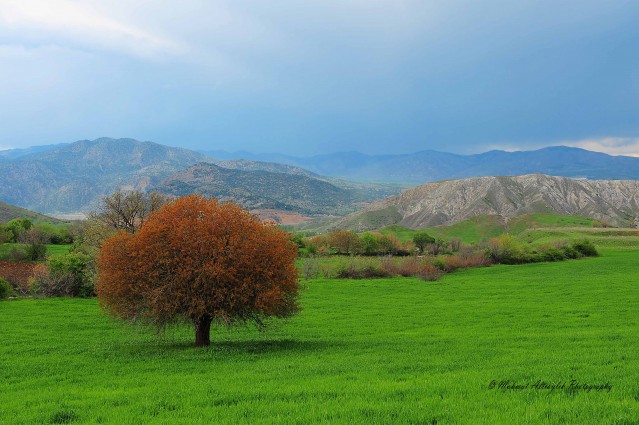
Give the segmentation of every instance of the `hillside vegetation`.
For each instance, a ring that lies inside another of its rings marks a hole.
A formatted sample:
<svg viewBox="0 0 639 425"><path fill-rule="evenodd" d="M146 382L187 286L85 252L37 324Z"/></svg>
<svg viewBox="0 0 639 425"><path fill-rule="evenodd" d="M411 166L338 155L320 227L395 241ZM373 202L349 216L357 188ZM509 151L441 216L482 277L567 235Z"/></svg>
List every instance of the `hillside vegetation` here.
<svg viewBox="0 0 639 425"><path fill-rule="evenodd" d="M598 247L639 249L639 229L601 227L601 223L596 220L582 217L564 216L553 214L528 214L511 219L507 223L496 216L480 216L448 226L440 226L425 228L417 230L395 225L385 227L379 231L383 234L392 234L396 236L403 242L412 240L415 234L419 232L426 232L433 237L447 241L458 239L466 243L475 244L508 233L525 243L536 245L552 243L559 241L586 239L591 241Z"/></svg>
<svg viewBox="0 0 639 425"><path fill-rule="evenodd" d="M12 205L5 203L0 201L0 223L5 223L16 218L27 218L33 222L40 223L61 223L62 221L58 219L51 217L32 211Z"/></svg>

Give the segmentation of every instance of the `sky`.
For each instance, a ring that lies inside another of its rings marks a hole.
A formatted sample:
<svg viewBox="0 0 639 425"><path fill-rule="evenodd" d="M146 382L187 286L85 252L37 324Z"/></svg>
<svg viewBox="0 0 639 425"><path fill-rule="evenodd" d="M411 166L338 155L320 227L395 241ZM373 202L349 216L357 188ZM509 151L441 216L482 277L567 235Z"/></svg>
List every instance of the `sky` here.
<svg viewBox="0 0 639 425"><path fill-rule="evenodd" d="M105 137L127 137L193 149L282 153L308 155L350 150L373 154L399 154L429 149L459 153L475 153L493 149L525 150L554 145L576 146L609 153L639 156L639 4L634 0L525 1L391 0L228 0L0 0L0 150Z"/></svg>

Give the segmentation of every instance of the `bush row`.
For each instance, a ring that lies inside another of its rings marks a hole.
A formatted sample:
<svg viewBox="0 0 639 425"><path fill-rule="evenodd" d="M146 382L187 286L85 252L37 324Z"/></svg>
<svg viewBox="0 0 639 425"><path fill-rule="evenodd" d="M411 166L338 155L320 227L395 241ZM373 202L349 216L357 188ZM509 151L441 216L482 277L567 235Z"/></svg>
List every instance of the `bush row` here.
<svg viewBox="0 0 639 425"><path fill-rule="evenodd" d="M86 254L73 252L61 257L52 259L47 263L36 264L26 263L4 263L1 271L4 276L0 279L10 287L11 291L19 295L28 295L52 297L56 296L79 297L89 297L94 295L95 269L93 257ZM0 297L2 291L0 287Z"/></svg>
<svg viewBox="0 0 639 425"><path fill-rule="evenodd" d="M570 242L562 241L531 248L528 247L515 238L508 234L505 234L492 239L488 242L487 253L490 258L494 263L513 264L560 261L598 255L597 249L591 241L587 240L581 240Z"/></svg>
<svg viewBox="0 0 639 425"><path fill-rule="evenodd" d="M508 234L490 240L486 245L461 247L455 255L393 257L389 256L373 258L353 256L348 258L342 257L323 258L311 257L302 259L302 276L307 279L318 278L347 278L358 279L403 276L417 277L426 280L432 281L449 272L466 268L489 266L493 264L519 264L535 262L559 261L599 255L595 247L589 240L569 242L561 242L532 249L525 246Z"/></svg>

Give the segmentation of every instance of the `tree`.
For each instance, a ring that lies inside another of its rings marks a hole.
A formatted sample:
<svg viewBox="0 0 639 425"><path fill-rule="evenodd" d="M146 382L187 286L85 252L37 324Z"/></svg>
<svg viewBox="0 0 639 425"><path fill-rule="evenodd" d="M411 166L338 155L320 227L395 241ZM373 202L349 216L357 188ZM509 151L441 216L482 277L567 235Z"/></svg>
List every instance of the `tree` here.
<svg viewBox="0 0 639 425"><path fill-rule="evenodd" d="M379 248L378 237L371 233L364 233L360 238L362 246L362 251L364 255L374 255L378 254Z"/></svg>
<svg viewBox="0 0 639 425"><path fill-rule="evenodd" d="M153 192L147 195L141 192L134 191L125 193L119 190L111 195L104 197L98 213L96 214L97 218L109 227L116 230L121 229L134 234L143 224L148 213L157 210L167 201L163 195Z"/></svg>
<svg viewBox="0 0 639 425"><path fill-rule="evenodd" d="M98 284L96 290L101 306L111 313L131 321L140 321L161 327L174 322L191 322L195 326L195 346L210 345L210 329L212 322L227 325L251 321L261 326L266 317L289 317L299 309L297 302L299 287L297 270L294 264L297 252L287 233L280 230L273 224L260 222L257 217L233 203L222 203L196 195L191 195L170 201L157 211L150 213L142 227L134 234L121 231L109 238L103 243L98 260Z"/></svg>
<svg viewBox="0 0 639 425"><path fill-rule="evenodd" d="M434 238L425 232L417 232L413 237L413 241L415 245L419 250L420 253L423 253L426 247L431 244L435 242L435 238Z"/></svg>
<svg viewBox="0 0 639 425"><path fill-rule="evenodd" d="M344 254L348 255L357 253L360 247L360 241L358 236L355 232L347 230L336 230L328 233L328 242L331 248L334 248L338 254Z"/></svg>
<svg viewBox="0 0 639 425"><path fill-rule="evenodd" d="M401 249L401 242L398 237L393 234L383 234L378 238L378 242L379 252L382 254L394 255L398 253Z"/></svg>
<svg viewBox="0 0 639 425"><path fill-rule="evenodd" d="M5 225L5 229L8 233L10 242L18 242L21 238L33 225L32 221L27 218L16 218L11 220Z"/></svg>
<svg viewBox="0 0 639 425"><path fill-rule="evenodd" d="M148 214L159 209L167 200L166 196L153 192L147 194L139 191L125 192L119 190L102 198L97 210L91 212L85 222L71 230L78 249L96 255L97 251L106 239L119 231L134 233L142 226Z"/></svg>
<svg viewBox="0 0 639 425"><path fill-rule="evenodd" d="M6 226L1 223L0 224L0 244L8 242L10 242L13 236L13 234L10 230L6 228Z"/></svg>

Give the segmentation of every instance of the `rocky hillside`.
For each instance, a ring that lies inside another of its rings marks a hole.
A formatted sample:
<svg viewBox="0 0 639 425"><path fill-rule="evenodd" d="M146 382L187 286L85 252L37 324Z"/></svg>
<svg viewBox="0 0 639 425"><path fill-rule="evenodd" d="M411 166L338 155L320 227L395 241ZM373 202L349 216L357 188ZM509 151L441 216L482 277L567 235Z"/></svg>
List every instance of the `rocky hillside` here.
<svg viewBox="0 0 639 425"><path fill-rule="evenodd" d="M411 228L418 228L450 224L482 215L495 215L507 219L529 213L552 213L589 217L617 226L637 226L639 217L639 181L629 180L583 180L534 174L511 177L483 177L443 181L425 184L406 191L399 195L375 202L358 212L349 215L336 222L332 227L359 230L368 230L395 224Z"/></svg>

